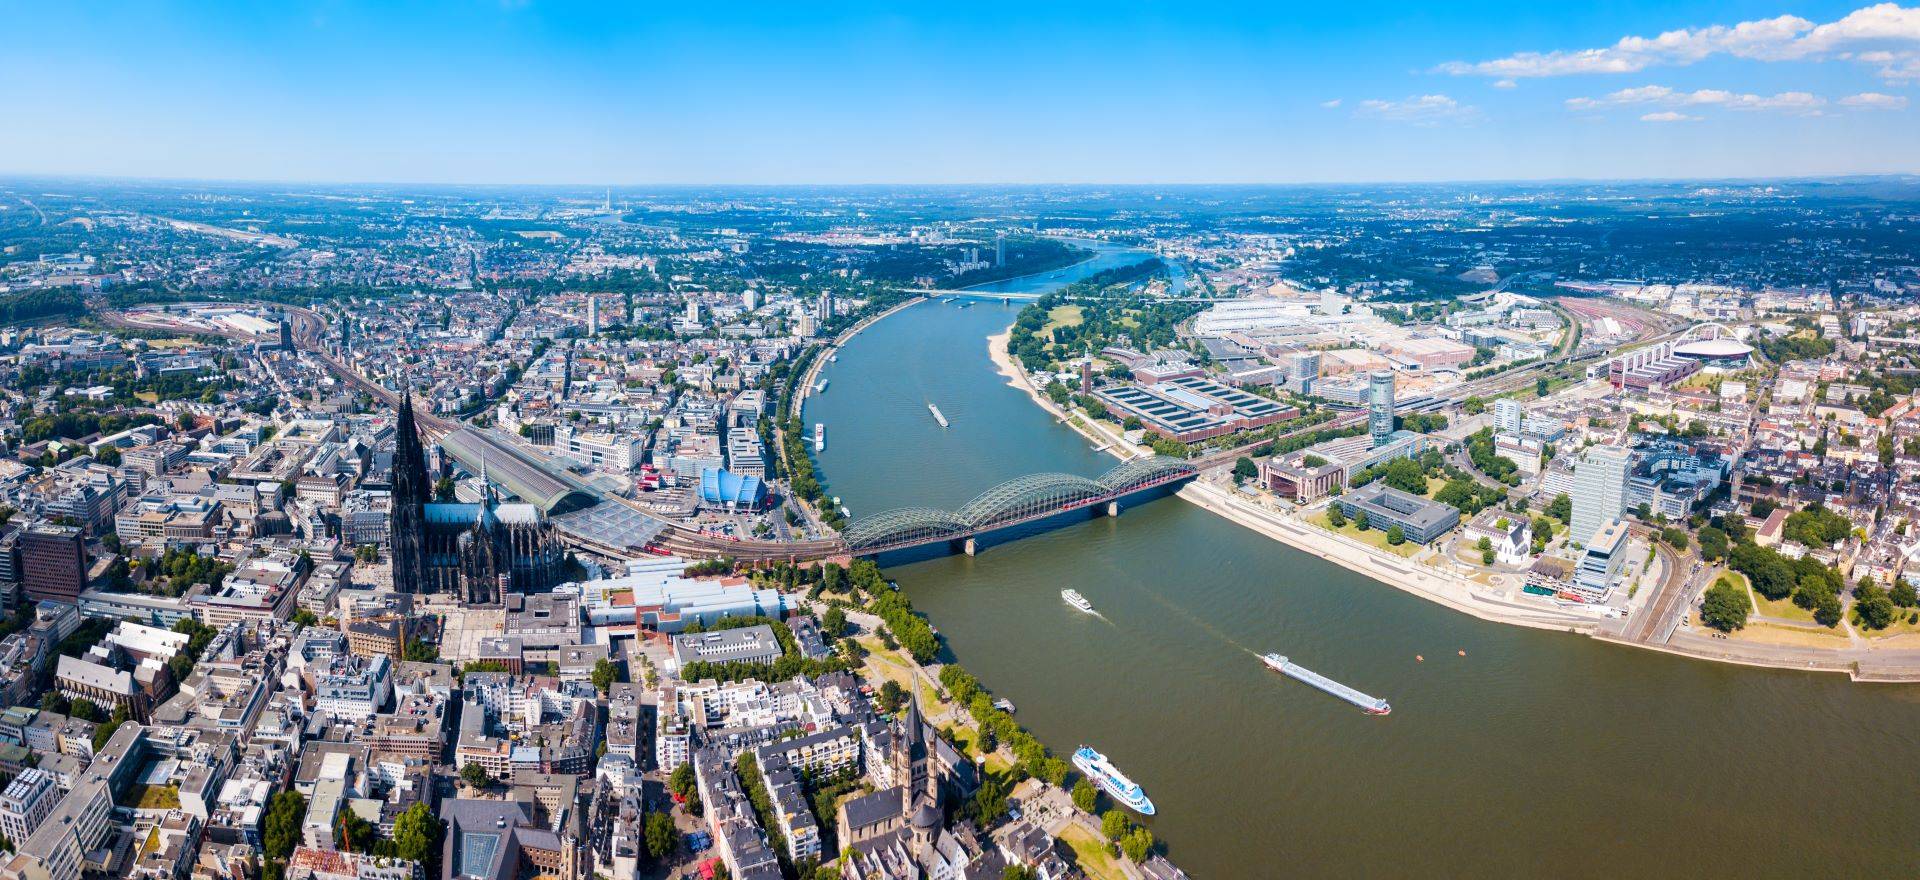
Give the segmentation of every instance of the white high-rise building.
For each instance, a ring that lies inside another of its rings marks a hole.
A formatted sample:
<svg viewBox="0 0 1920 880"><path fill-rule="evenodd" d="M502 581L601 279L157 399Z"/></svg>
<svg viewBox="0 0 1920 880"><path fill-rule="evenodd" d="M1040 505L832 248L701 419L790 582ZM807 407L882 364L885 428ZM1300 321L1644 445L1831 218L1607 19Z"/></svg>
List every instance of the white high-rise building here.
<svg viewBox="0 0 1920 880"><path fill-rule="evenodd" d="M1499 398L1494 401L1494 424L1496 433L1516 435L1522 433L1524 422L1524 412L1519 402L1510 398Z"/></svg>
<svg viewBox="0 0 1920 880"><path fill-rule="evenodd" d="M589 336L597 335L600 329L598 301L597 297L588 295L586 312L587 332Z"/></svg>
<svg viewBox="0 0 1920 880"><path fill-rule="evenodd" d="M742 301L743 307L746 311L751 312L758 308L759 302L759 293L757 289L749 288L742 293Z"/></svg>
<svg viewBox="0 0 1920 880"><path fill-rule="evenodd" d="M1620 518L1625 509L1626 487L1631 454L1627 449L1610 446L1596 446L1588 448L1574 469L1574 488L1570 497L1572 509L1570 528L1570 540L1583 544L1587 543L1608 524Z"/></svg>
<svg viewBox="0 0 1920 880"><path fill-rule="evenodd" d="M696 300L689 300L687 307L687 311L686 320L690 323L699 323L701 320L701 310L700 303Z"/></svg>

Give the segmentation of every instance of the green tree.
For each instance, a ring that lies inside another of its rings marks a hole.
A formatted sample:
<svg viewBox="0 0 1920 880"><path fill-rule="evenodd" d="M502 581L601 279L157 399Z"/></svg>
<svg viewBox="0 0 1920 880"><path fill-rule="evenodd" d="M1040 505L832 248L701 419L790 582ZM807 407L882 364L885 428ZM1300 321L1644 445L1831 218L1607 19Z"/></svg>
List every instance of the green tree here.
<svg viewBox="0 0 1920 880"><path fill-rule="evenodd" d="M830 607L822 618L821 625L823 636L828 639L836 639L846 632L846 618L844 610L838 607Z"/></svg>
<svg viewBox="0 0 1920 880"><path fill-rule="evenodd" d="M691 798L697 791L697 777L690 762L678 765L670 774L668 780L669 791L678 796L683 800Z"/></svg>
<svg viewBox="0 0 1920 880"><path fill-rule="evenodd" d="M1344 527L1347 521L1346 517L1338 504L1329 504L1327 510L1327 517L1329 524L1336 528Z"/></svg>
<svg viewBox="0 0 1920 880"><path fill-rule="evenodd" d="M907 699L904 689L894 680L888 679L880 687L877 697L877 703L882 712L891 713L900 709Z"/></svg>
<svg viewBox="0 0 1920 880"><path fill-rule="evenodd" d="M439 855L443 826L439 818L422 802L416 802L396 818L392 839L395 854L400 858L424 863Z"/></svg>
<svg viewBox="0 0 1920 880"><path fill-rule="evenodd" d="M343 808L336 813L336 827L337 839L343 851L358 853L369 853L374 846L378 833L376 828L350 808Z"/></svg>
<svg viewBox="0 0 1920 880"><path fill-rule="evenodd" d="M478 789L484 788L490 783L491 779L485 768L476 762L470 762L460 769L460 778L471 787Z"/></svg>
<svg viewBox="0 0 1920 880"><path fill-rule="evenodd" d="M1390 527L1386 533L1386 537L1389 544L1396 546L1404 544L1406 540L1405 532L1400 525L1396 524Z"/></svg>
<svg viewBox="0 0 1920 880"><path fill-rule="evenodd" d="M1889 598L1895 605L1901 608L1910 608L1920 605L1920 595L1917 595L1915 587L1904 579L1904 577L1896 580L1892 588L1889 592Z"/></svg>
<svg viewBox="0 0 1920 880"><path fill-rule="evenodd" d="M1151 831L1143 827L1135 827L1119 840L1123 854L1131 861L1137 864L1143 862L1151 855L1155 840L1154 836Z"/></svg>
<svg viewBox="0 0 1920 880"><path fill-rule="evenodd" d="M1569 494L1561 493L1550 502L1546 510L1547 515L1551 516L1563 523L1571 522L1571 500Z"/></svg>
<svg viewBox="0 0 1920 880"><path fill-rule="evenodd" d="M648 855L657 862L666 860L675 854L679 848L680 835L670 815L662 812L653 812L648 814L645 823L644 837Z"/></svg>
<svg viewBox="0 0 1920 880"><path fill-rule="evenodd" d="M617 680L618 674L618 667L607 658L600 658L596 663L591 672L591 680L598 691L603 695L609 692L611 684Z"/></svg>
<svg viewBox="0 0 1920 880"><path fill-rule="evenodd" d="M1102 815L1102 832L1109 841L1119 841L1128 831L1132 824L1128 816L1118 809L1111 809Z"/></svg>
<svg viewBox="0 0 1920 880"><path fill-rule="evenodd" d="M1361 510L1356 512L1354 519L1355 528L1360 531L1368 531L1370 527L1369 519L1365 511Z"/></svg>
<svg viewBox="0 0 1920 880"><path fill-rule="evenodd" d="M1258 476L1258 465L1250 457L1242 456L1237 458L1233 470L1233 474L1236 480L1242 482L1253 479Z"/></svg>
<svg viewBox="0 0 1920 880"><path fill-rule="evenodd" d="M1088 780L1084 778L1077 780L1071 791L1072 800L1076 808L1091 815L1097 805L1098 793L1097 788Z"/></svg>
<svg viewBox="0 0 1920 880"><path fill-rule="evenodd" d="M1717 527L1709 525L1701 528L1695 535L1699 543L1702 556L1709 562L1717 562L1726 557L1728 550L1728 537L1726 532Z"/></svg>
<svg viewBox="0 0 1920 880"><path fill-rule="evenodd" d="M1008 790L998 777L989 775L975 792L969 806L970 816L982 827L990 827L1008 812Z"/></svg>
<svg viewBox="0 0 1920 880"><path fill-rule="evenodd" d="M289 857L302 838L302 825L307 809L306 799L296 790L289 788L276 793L269 802L268 810L262 822L262 847L267 858L280 862Z"/></svg>
<svg viewBox="0 0 1920 880"><path fill-rule="evenodd" d="M1751 607L1747 594L1729 578L1722 577L1707 591L1703 602L1702 619L1706 625L1725 632L1737 631L1745 626Z"/></svg>
<svg viewBox="0 0 1920 880"><path fill-rule="evenodd" d="M1820 594L1814 610L1814 616L1817 623L1830 628L1837 625L1841 620L1843 613L1843 606L1838 596L1830 591Z"/></svg>
<svg viewBox="0 0 1920 880"><path fill-rule="evenodd" d="M110 719L106 722L97 726L93 736L93 746L96 753L102 749L119 727L129 719L128 709L123 705L118 705L115 709Z"/></svg>

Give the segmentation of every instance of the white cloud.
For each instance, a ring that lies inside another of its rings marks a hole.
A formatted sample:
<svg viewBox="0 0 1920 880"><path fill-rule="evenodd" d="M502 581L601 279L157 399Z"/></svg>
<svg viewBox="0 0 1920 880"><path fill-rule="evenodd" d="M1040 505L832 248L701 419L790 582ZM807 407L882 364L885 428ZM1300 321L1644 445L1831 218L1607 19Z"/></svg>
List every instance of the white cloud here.
<svg viewBox="0 0 1920 880"><path fill-rule="evenodd" d="M1359 102L1354 112L1356 116L1427 125L1449 122L1464 122L1479 118L1480 113L1477 107L1461 104L1451 97L1440 94L1430 94L1393 101L1372 99Z"/></svg>
<svg viewBox="0 0 1920 880"><path fill-rule="evenodd" d="M1836 21L1820 24L1792 15L1738 23L1672 30L1653 37L1626 36L1609 46L1589 49L1520 52L1506 57L1477 62L1451 61L1438 66L1440 73L1496 77L1503 81L1529 77L1633 73L1657 66L1682 66L1720 55L1759 61L1814 60L1832 57L1849 58L1878 66L1877 74L1890 81L1920 80L1920 7L1906 8L1891 2L1860 8Z"/></svg>
<svg viewBox="0 0 1920 880"><path fill-rule="evenodd" d="M1849 108L1872 110L1898 110L1908 106L1908 98L1904 97L1871 92L1867 92L1841 98L1838 103Z"/></svg>
<svg viewBox="0 0 1920 880"><path fill-rule="evenodd" d="M1517 87L1516 81L1512 79L1501 79L1492 83L1493 87L1501 89L1512 89Z"/></svg>
<svg viewBox="0 0 1920 880"><path fill-rule="evenodd" d="M1331 109L1340 107L1342 103L1342 99L1337 98L1321 102L1320 107Z"/></svg>
<svg viewBox="0 0 1920 880"><path fill-rule="evenodd" d="M1699 121L1701 117L1686 114L1676 111L1659 111L1645 114L1638 118L1642 121L1660 123Z"/></svg>
<svg viewBox="0 0 1920 880"><path fill-rule="evenodd" d="M1784 92L1769 96L1740 93L1716 89L1680 91L1664 86L1650 85L1619 90L1598 98L1578 97L1566 100L1566 106L1572 110L1592 110L1610 107L1640 105L1658 105L1672 107L1716 107L1735 110L1784 112L1807 115L1818 114L1827 103L1826 99L1802 91Z"/></svg>

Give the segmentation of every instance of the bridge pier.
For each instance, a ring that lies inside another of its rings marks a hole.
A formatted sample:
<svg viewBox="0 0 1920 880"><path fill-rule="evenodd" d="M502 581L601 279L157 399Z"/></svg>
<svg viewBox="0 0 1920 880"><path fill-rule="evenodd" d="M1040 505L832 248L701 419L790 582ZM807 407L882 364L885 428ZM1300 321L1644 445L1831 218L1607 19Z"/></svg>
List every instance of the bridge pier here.
<svg viewBox="0 0 1920 880"><path fill-rule="evenodd" d="M963 541L963 551L968 557L976 556L979 549L977 536L970 536Z"/></svg>
<svg viewBox="0 0 1920 880"><path fill-rule="evenodd" d="M1113 499L1106 502L1104 513L1106 517L1117 517L1121 511L1120 503L1118 499Z"/></svg>

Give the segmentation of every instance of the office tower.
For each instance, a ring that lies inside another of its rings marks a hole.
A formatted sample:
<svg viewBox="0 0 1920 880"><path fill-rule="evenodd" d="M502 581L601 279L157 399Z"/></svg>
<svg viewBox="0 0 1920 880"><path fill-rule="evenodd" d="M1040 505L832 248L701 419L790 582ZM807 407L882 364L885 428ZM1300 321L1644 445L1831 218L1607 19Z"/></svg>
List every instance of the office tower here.
<svg viewBox="0 0 1920 880"><path fill-rule="evenodd" d="M279 347L285 350L292 351L294 347L291 329L289 320L283 316L280 320L278 325L279 335Z"/></svg>
<svg viewBox="0 0 1920 880"><path fill-rule="evenodd" d="M818 320L824 324L834 317L835 304L833 296L830 292L823 291L818 298Z"/></svg>
<svg viewBox="0 0 1920 880"><path fill-rule="evenodd" d="M746 311L751 312L758 308L759 302L759 292L753 288L749 288L742 293L742 301L743 307Z"/></svg>
<svg viewBox="0 0 1920 880"><path fill-rule="evenodd" d="M426 585L425 522L424 506L432 490L427 478L425 455L416 427L410 389L404 391L398 414L396 447L393 459L390 522L390 534L392 581L394 590L403 593L422 593Z"/></svg>
<svg viewBox="0 0 1920 880"><path fill-rule="evenodd" d="M695 300L689 300L687 308L687 313L686 320L691 323L699 323L701 319L701 312L700 303Z"/></svg>
<svg viewBox="0 0 1920 880"><path fill-rule="evenodd" d="M1288 377L1295 380L1308 380L1317 378L1319 373L1321 358L1319 352L1296 352L1290 355L1288 362Z"/></svg>
<svg viewBox="0 0 1920 880"><path fill-rule="evenodd" d="M995 266L1000 267L1004 266L1004 249L1005 237L1003 233L996 236L995 249Z"/></svg>
<svg viewBox="0 0 1920 880"><path fill-rule="evenodd" d="M1375 370L1369 376L1369 404L1368 425L1373 447L1377 448L1387 443L1394 431L1394 374L1389 370Z"/></svg>
<svg viewBox="0 0 1920 880"><path fill-rule="evenodd" d="M1496 433L1517 435L1521 433L1524 421L1524 414L1518 401L1508 398L1499 398L1494 403L1494 424Z"/></svg>
<svg viewBox="0 0 1920 880"><path fill-rule="evenodd" d="M1586 450L1574 470L1570 540L1584 544L1592 540L1606 525L1619 518L1624 510L1626 485L1631 453L1624 448L1609 446L1595 446Z"/></svg>
<svg viewBox="0 0 1920 880"><path fill-rule="evenodd" d="M27 596L36 601L49 599L78 605L80 593L86 588L87 560L84 540L80 528L49 523L35 523L25 529L20 539L22 584Z"/></svg>
<svg viewBox="0 0 1920 880"><path fill-rule="evenodd" d="M589 294L586 305L586 312L587 332L589 336L597 335L599 329L598 298Z"/></svg>

